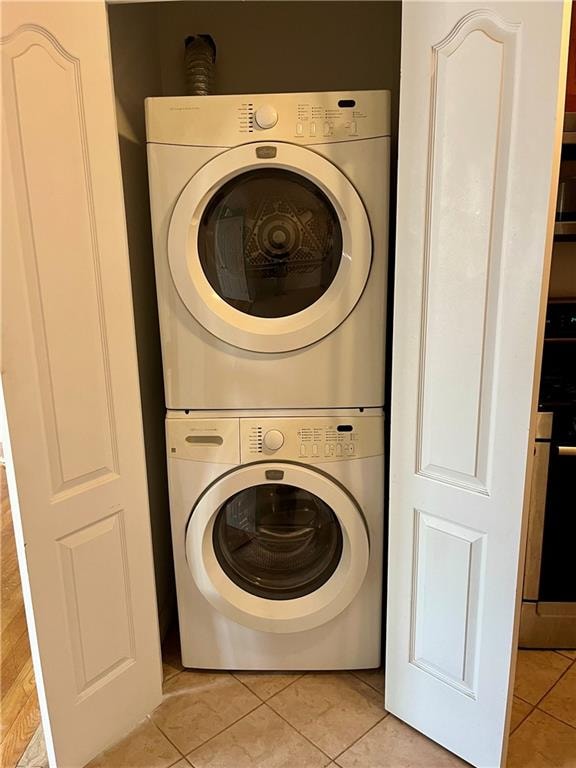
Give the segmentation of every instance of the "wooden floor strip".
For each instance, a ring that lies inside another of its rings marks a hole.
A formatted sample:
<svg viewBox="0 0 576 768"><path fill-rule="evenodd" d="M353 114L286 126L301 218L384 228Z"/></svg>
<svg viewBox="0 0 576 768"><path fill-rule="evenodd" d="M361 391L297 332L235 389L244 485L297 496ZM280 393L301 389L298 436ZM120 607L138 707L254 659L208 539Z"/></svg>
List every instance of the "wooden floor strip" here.
<svg viewBox="0 0 576 768"><path fill-rule="evenodd" d="M0 767L5 768L14 768L38 727L40 718L25 615L14 535L8 497L5 471L4 467L0 466L1 527L0 536Z"/></svg>
<svg viewBox="0 0 576 768"><path fill-rule="evenodd" d="M0 744L0 765L3 768L15 768L40 724L40 715L36 691L28 697L28 698L15 721L3 740Z"/></svg>
<svg viewBox="0 0 576 768"><path fill-rule="evenodd" d="M31 658L30 657L12 685L7 691L3 691L0 713L0 722L1 726L0 735L0 741L3 739L29 698L36 691L34 675Z"/></svg>
<svg viewBox="0 0 576 768"><path fill-rule="evenodd" d="M49 768L47 752L42 727L41 725L37 730L21 758L16 768Z"/></svg>

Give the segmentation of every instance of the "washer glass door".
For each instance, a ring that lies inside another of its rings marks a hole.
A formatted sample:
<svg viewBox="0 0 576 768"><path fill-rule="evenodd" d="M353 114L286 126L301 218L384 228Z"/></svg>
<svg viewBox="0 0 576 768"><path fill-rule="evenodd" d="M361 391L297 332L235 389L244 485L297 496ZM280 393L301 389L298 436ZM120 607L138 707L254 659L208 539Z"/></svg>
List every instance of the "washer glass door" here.
<svg viewBox="0 0 576 768"><path fill-rule="evenodd" d="M270 483L250 487L235 494L222 505L216 517L213 532L214 549L219 563L230 579L249 593L265 598L278 600L299 598L315 591L331 577L339 563L342 552L342 532L337 517L328 505L317 496L301 488L289 485Z"/></svg>
<svg viewBox="0 0 576 768"><path fill-rule="evenodd" d="M300 465L262 462L234 469L214 482L199 499L190 516L186 533L186 549L188 566L199 590L218 611L237 622L253 628L271 632L294 632L313 628L327 622L346 608L358 592L364 580L369 560L369 538L363 515L353 498L336 482L321 472Z"/></svg>
<svg viewBox="0 0 576 768"><path fill-rule="evenodd" d="M288 144L246 144L226 151L209 161L193 176L177 200L170 223L168 239L168 258L173 281L186 308L205 329L230 345L253 351L275 353L306 347L329 334L345 320L362 295L371 267L372 241L367 215L360 197L349 180L334 164L310 149Z"/></svg>

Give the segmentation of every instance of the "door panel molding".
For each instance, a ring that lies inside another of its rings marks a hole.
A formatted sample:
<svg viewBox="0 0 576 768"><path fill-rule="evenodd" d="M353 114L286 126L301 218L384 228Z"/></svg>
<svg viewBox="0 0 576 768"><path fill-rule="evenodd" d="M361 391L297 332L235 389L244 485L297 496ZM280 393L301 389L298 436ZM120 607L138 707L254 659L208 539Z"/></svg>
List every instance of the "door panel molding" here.
<svg viewBox="0 0 576 768"><path fill-rule="evenodd" d="M52 501L58 501L89 486L116 479L120 475L106 322L102 292L101 269L81 80L80 61L66 50L52 34L42 26L27 24L1 40L9 65L5 91L6 107L15 117L7 123L13 149L20 225L27 246L24 251L30 307L34 326L34 339L52 477ZM79 419L83 421L90 436L90 451L78 451L76 426ZM38 88L51 94L51 99L59 108L45 111L38 120ZM83 387L71 387L66 363L71 355L76 359L76 374Z"/></svg>
<svg viewBox="0 0 576 768"><path fill-rule="evenodd" d="M73 654L79 701L90 695L94 690L135 662L136 653L135 632L130 592L130 582L123 509L59 539L62 575L67 601L68 626ZM94 571L98 572L101 582L98 589L94 588ZM100 632L100 627L106 627L106 636Z"/></svg>
<svg viewBox="0 0 576 768"><path fill-rule="evenodd" d="M442 41L432 46L433 53L425 213L424 274L418 408L417 472L421 475L489 496L492 431L491 405L497 370L495 340L498 333L500 268L505 254L505 201L510 167L510 144L515 118L517 54L521 24L509 22L489 10L478 10L465 15ZM460 272L475 273L465 286L453 277ZM462 367L473 373L465 389L460 386ZM446 366L447 350L453 362Z"/></svg>
<svg viewBox="0 0 576 768"><path fill-rule="evenodd" d="M414 565L410 653L411 663L473 699L477 699L477 681L479 633L479 617L481 612L484 578L486 534L476 531L416 509L415 513Z"/></svg>

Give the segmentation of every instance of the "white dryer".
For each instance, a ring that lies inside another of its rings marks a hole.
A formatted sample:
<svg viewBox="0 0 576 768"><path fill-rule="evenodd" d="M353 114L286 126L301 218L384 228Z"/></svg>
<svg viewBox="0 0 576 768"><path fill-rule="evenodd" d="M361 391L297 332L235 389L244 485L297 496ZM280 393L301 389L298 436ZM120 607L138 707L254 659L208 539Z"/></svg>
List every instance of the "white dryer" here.
<svg viewBox="0 0 576 768"><path fill-rule="evenodd" d="M380 409L340 411L316 411L297 416L281 410L273 414L231 413L224 419L217 414L168 412L166 424L173 542L183 664L188 667L250 670L345 669L377 667L380 662L384 500L383 417Z"/></svg>
<svg viewBox="0 0 576 768"><path fill-rule="evenodd" d="M386 91L152 98L145 100L154 249L167 407L171 409L288 408L378 406L383 405L388 219L390 97Z"/></svg>

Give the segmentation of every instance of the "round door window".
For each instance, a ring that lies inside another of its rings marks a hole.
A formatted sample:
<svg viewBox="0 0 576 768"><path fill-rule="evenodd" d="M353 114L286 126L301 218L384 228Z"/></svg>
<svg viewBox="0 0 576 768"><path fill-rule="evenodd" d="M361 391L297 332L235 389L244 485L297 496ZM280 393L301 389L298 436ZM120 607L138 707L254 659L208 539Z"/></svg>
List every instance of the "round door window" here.
<svg viewBox="0 0 576 768"><path fill-rule="evenodd" d="M362 586L369 565L370 545L365 519L353 498L331 478L307 467L288 463L259 462L234 469L214 481L202 494L191 512L186 531L186 560L196 587L218 612L239 623L254 629L277 633L299 632L319 626L336 616L348 606Z"/></svg>
<svg viewBox="0 0 576 768"><path fill-rule="evenodd" d="M213 544L216 557L222 569L231 580L245 591L257 596L275 600L283 600L299 598L314 592L330 578L338 566L342 554L343 538L339 522L330 507L313 493L291 485L271 483L254 486L236 493L221 506L213 526Z"/></svg>
<svg viewBox="0 0 576 768"><path fill-rule="evenodd" d="M356 189L338 167L311 149L280 142L264 145L271 154L261 157L253 143L234 147L215 156L194 174L177 199L170 221L168 235L168 260L172 279L182 301L195 320L218 339L239 348L262 353L280 353L303 348L327 336L346 319L359 300L368 280L372 257L372 240L367 213Z"/></svg>
<svg viewBox="0 0 576 768"><path fill-rule="evenodd" d="M304 310L316 302L327 290L336 276L342 259L343 239L338 215L328 197L313 183L299 174L280 168L267 168L248 171L235 176L219 189L203 211L198 231L198 249L201 266L208 281L221 298L234 308L248 315L263 318L275 318L289 316Z"/></svg>

